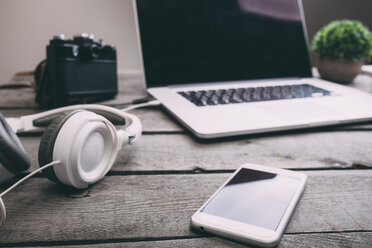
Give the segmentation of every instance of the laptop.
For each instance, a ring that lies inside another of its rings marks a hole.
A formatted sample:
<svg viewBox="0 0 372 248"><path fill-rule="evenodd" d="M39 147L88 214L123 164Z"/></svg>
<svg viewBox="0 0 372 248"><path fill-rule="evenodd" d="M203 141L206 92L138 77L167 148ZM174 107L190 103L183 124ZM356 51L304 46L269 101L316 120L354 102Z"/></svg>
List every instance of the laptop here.
<svg viewBox="0 0 372 248"><path fill-rule="evenodd" d="M142 64L148 93L160 101L164 107L168 111L195 135L201 138L211 138L323 126L366 121L372 120L372 95L341 85L314 78L312 72L301 1L289 0L135 0L134 4Z"/></svg>

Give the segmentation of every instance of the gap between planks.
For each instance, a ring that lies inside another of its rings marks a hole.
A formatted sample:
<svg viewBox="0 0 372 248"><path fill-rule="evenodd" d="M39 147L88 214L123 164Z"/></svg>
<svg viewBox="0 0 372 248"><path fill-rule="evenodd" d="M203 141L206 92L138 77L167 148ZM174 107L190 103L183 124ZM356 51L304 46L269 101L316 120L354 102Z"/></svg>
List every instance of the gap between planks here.
<svg viewBox="0 0 372 248"><path fill-rule="evenodd" d="M63 241L52 241L32 242L4 243L0 244L0 247L27 247L52 246L56 247L63 246L75 246L96 245L97 247L101 245L111 245L127 243L140 243L162 241L178 241L197 240L201 240L207 238L211 238L214 240L219 240L224 243L229 241L228 245L235 247L235 246L240 247L240 243L234 241L230 241L204 232L201 236L185 236L163 237L136 238L122 239L93 240L85 240ZM356 231L326 232L310 232L288 233L284 234L280 244L286 243L286 239L291 239L291 237L300 235L304 236L309 235L332 235L349 234L354 235L359 233L363 233L368 235L372 235L372 230L366 231L354 230Z"/></svg>

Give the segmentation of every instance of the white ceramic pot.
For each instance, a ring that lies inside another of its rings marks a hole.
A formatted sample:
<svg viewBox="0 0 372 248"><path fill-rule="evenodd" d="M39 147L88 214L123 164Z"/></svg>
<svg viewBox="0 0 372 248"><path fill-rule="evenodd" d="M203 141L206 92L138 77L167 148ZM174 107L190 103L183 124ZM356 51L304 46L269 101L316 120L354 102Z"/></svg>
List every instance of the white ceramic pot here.
<svg viewBox="0 0 372 248"><path fill-rule="evenodd" d="M364 63L364 61L344 61L328 59L317 59L317 66L319 73L322 78L326 80L335 82L345 84L351 83L356 76L360 73L361 67Z"/></svg>

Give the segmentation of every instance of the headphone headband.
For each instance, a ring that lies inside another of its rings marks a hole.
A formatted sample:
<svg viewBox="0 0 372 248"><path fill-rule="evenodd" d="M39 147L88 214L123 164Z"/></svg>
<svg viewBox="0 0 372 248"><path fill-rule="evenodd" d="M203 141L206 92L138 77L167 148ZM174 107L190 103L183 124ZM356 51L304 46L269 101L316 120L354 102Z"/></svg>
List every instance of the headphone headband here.
<svg viewBox="0 0 372 248"><path fill-rule="evenodd" d="M2 165L10 172L16 175L30 168L30 163L31 163L26 151L22 144L9 125L1 113L0 114L0 148L1 146L0 155L0 166ZM1 182L2 175L0 175L0 184ZM5 171L1 171L2 174L6 173Z"/></svg>
<svg viewBox="0 0 372 248"><path fill-rule="evenodd" d="M91 111L96 113L105 117L112 122L117 125L125 125L121 128L129 134L129 142L135 141L141 134L142 127L140 122L138 118L132 114L126 113L118 109L112 107L94 104L79 104L81 105L76 105L58 108L40 113L19 117L21 118L8 118L6 119L9 124L14 132L18 133L27 132L37 132L44 131L45 129L55 117L58 114L62 112L75 110L78 109L83 109Z"/></svg>

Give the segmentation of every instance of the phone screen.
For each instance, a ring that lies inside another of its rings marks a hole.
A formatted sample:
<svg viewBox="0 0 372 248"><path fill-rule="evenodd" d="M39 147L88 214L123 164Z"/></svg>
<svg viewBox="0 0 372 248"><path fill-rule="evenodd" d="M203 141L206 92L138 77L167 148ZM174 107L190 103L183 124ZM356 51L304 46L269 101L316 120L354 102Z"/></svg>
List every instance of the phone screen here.
<svg viewBox="0 0 372 248"><path fill-rule="evenodd" d="M241 168L239 172L223 187L201 211L213 215L272 230L276 230L292 198L300 184L301 180L295 177L254 170L245 168Z"/></svg>

